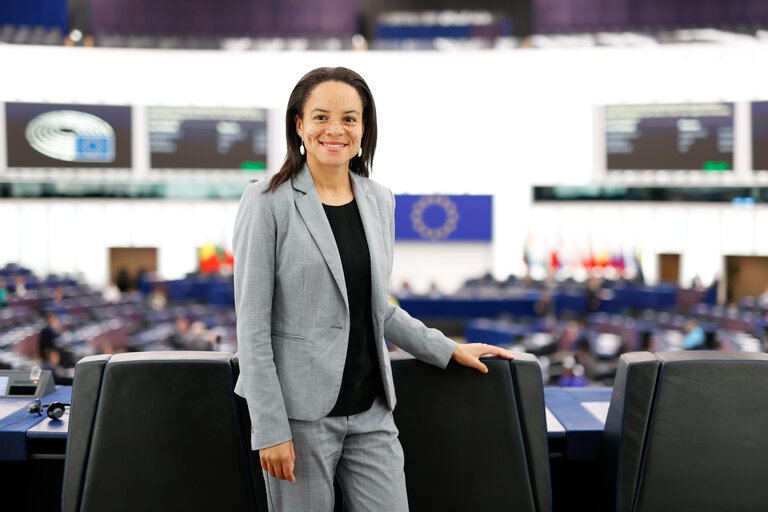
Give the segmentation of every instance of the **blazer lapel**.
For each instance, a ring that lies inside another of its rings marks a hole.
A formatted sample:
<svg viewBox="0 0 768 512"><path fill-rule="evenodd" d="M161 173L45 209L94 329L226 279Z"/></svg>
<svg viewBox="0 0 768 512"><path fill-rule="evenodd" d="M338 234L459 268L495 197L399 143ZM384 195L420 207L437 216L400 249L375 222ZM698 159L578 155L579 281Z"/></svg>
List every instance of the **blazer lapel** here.
<svg viewBox="0 0 768 512"><path fill-rule="evenodd" d="M381 227L381 221L374 196L370 191L368 179L354 173L350 171L350 178L354 194L361 217L369 250L370 258L372 297L372 309L374 313L384 310L381 300L386 296L386 283L383 283L384 276L381 267L381 259L385 254L385 249L382 244Z"/></svg>
<svg viewBox="0 0 768 512"><path fill-rule="evenodd" d="M311 175L306 165L301 172L292 179L293 188L298 192L294 193L295 203L302 218L331 272L342 295L348 311L349 306L342 265L335 239L326 215L314 185Z"/></svg>

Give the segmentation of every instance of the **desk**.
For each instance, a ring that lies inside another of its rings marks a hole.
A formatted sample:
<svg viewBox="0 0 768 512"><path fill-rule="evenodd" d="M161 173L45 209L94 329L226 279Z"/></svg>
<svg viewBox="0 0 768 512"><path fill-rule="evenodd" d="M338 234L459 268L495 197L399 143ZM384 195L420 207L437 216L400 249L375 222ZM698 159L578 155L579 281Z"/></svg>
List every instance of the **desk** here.
<svg viewBox="0 0 768 512"><path fill-rule="evenodd" d="M561 426L565 433L565 445L562 455L569 460L596 460L599 454L600 445L612 389L607 387L568 388L544 387L545 405ZM551 424L548 417L547 426L551 448L553 438L559 435L560 429L557 425ZM553 455L558 455L557 450Z"/></svg>
<svg viewBox="0 0 768 512"><path fill-rule="evenodd" d="M29 457L28 440L44 438L57 439L62 446L60 452L63 456L67 433L67 422L68 414L61 420L50 420L44 412L41 417L36 414L27 414L28 406L34 403L34 399L24 398L5 398L0 400L0 409L5 415L0 418L0 461L24 461ZM57 386L57 390L41 399L43 404L55 402L70 402L72 386Z"/></svg>
<svg viewBox="0 0 768 512"><path fill-rule="evenodd" d="M564 457L569 460L595 460L598 456L605 418L612 389L606 387L572 388L545 387L544 391L546 408L545 413L551 457ZM0 461L21 461L31 458L63 458L67 436L69 414L56 421L35 414L27 416L23 421L0 430ZM1 399L0 404L0 415L5 411L6 416L0 418L0 427L23 419L31 399ZM49 403L55 401L70 402L72 386L59 386L55 392L45 397L43 403Z"/></svg>
<svg viewBox="0 0 768 512"><path fill-rule="evenodd" d="M455 298L449 297L432 299L420 297L398 298L400 306L412 316L417 318L460 319L488 317L495 317L505 314L521 316L537 316L534 307L538 299L538 292L530 292L524 297L500 299L468 298Z"/></svg>
<svg viewBox="0 0 768 512"><path fill-rule="evenodd" d="M495 298L483 297L450 296L433 298L410 296L397 298L401 307L412 316L422 319L442 319L494 318L500 315L508 315L536 317L535 305L541 295L541 289L528 288L512 296L500 296ZM677 304L678 287L669 285L659 285L654 287L642 288L632 286L612 288L613 297L600 300L598 311L610 314L619 313L628 308L640 310L644 309L663 310L674 308ZM588 313L587 306L587 297L584 289L571 291L562 290L554 292L553 297L556 312L559 316L565 311L570 311L580 315Z"/></svg>

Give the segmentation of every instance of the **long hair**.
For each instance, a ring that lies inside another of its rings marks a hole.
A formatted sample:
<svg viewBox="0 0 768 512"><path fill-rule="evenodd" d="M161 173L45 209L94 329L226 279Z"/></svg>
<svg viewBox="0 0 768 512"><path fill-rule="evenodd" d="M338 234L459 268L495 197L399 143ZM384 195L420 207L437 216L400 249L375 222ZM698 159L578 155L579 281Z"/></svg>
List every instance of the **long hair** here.
<svg viewBox="0 0 768 512"><path fill-rule="evenodd" d="M363 107L363 119L364 133L362 141L362 157L354 156L349 163L350 170L364 177L368 177L373 161L377 140L377 123L375 103L371 92L365 80L357 73L347 68L341 67L323 67L312 70L301 78L294 88L289 99L285 118L287 153L281 168L271 179L265 192L273 192L283 183L296 176L305 164L305 157L298 152L302 141L296 131L296 117L303 117L305 104L312 91L317 85L329 81L341 82L349 85L357 91L361 99Z"/></svg>

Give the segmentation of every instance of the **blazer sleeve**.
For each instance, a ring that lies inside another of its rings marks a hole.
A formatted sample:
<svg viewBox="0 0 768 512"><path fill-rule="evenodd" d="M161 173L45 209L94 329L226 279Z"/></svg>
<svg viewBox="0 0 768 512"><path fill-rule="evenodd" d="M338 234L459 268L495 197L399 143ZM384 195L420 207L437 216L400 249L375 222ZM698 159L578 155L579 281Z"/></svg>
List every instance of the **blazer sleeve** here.
<svg viewBox="0 0 768 512"><path fill-rule="evenodd" d="M421 360L438 367L445 368L457 346L456 342L448 338L437 329L427 327L420 321L411 317L405 310L387 300L387 309L384 322L384 337L391 342ZM389 224L390 228L389 239L390 247L394 248L395 231L394 212L394 195L390 192Z"/></svg>
<svg viewBox="0 0 768 512"><path fill-rule="evenodd" d="M240 374L235 391L246 399L250 415L252 428L252 449L256 450L278 444L291 439L290 427L274 361L271 340L271 321L274 284L276 237L276 223L271 204L272 193L263 193L263 186L256 184L248 186L241 199L235 223L233 241L234 265L234 283Z"/></svg>

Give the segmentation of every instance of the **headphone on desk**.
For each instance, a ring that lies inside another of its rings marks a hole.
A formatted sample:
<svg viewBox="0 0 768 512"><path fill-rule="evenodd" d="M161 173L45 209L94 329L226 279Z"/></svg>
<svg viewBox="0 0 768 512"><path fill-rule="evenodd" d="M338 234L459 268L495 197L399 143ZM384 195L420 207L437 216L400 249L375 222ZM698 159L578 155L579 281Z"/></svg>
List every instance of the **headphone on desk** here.
<svg viewBox="0 0 768 512"><path fill-rule="evenodd" d="M46 404L42 404L40 399L36 397L35 403L30 405L28 409L28 413L36 413L40 416L42 416L42 409L47 406L47 416L53 420L60 420L65 413L66 406L70 406L70 403L54 402Z"/></svg>

